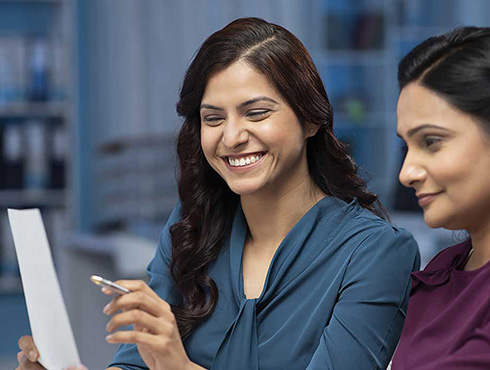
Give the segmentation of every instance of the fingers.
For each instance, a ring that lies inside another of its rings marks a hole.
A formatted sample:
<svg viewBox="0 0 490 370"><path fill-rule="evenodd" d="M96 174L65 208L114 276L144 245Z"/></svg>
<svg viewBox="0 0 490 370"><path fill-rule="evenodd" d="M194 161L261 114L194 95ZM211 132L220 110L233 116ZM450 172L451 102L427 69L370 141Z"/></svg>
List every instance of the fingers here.
<svg viewBox="0 0 490 370"><path fill-rule="evenodd" d="M150 296L154 298L158 298L158 295L149 287L145 281L141 280L117 280L115 283L120 285L132 291L141 291L145 292Z"/></svg>
<svg viewBox="0 0 490 370"><path fill-rule="evenodd" d="M23 351L21 351L17 354L17 358L19 366L17 369L22 370L45 370L45 368L41 366L38 362L32 362L28 357Z"/></svg>
<svg viewBox="0 0 490 370"><path fill-rule="evenodd" d="M115 293L107 288L106 287L102 287L101 289L104 294L109 295L114 295Z"/></svg>
<svg viewBox="0 0 490 370"><path fill-rule="evenodd" d="M118 331L106 337L107 341L110 343L134 343L145 345L153 346L157 345L158 337L149 333L138 331Z"/></svg>
<svg viewBox="0 0 490 370"><path fill-rule="evenodd" d="M24 336L19 339L18 344L19 347L25 355L26 353L28 358L31 362L35 362L38 360L39 354L33 340L32 336Z"/></svg>
<svg viewBox="0 0 490 370"><path fill-rule="evenodd" d="M109 304L105 306L103 312L107 315L111 315L120 310L126 311L136 309L140 309L147 312L153 316L162 317L173 315L169 304L160 298L156 298L152 295L148 295L145 291L137 291L114 298Z"/></svg>
<svg viewBox="0 0 490 370"><path fill-rule="evenodd" d="M69 367L62 370L89 370L83 365L79 366L71 367Z"/></svg>
<svg viewBox="0 0 490 370"><path fill-rule="evenodd" d="M156 334L161 334L170 332L173 327L173 321L167 320L162 320L149 314L146 312L139 310L130 310L113 316L106 327L107 332L112 332L122 326L132 325L139 327L138 331L143 332L148 332Z"/></svg>

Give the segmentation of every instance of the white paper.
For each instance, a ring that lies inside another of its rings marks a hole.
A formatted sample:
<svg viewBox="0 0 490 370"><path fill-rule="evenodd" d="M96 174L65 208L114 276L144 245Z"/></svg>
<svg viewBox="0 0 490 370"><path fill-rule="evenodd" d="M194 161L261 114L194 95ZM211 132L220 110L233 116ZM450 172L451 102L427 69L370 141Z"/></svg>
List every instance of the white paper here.
<svg viewBox="0 0 490 370"><path fill-rule="evenodd" d="M61 370L73 366L80 366L80 359L57 277L53 263L50 249L42 219L39 209L19 210L8 209L8 214L16 250L33 338L41 356L40 361L43 366L50 370Z"/></svg>

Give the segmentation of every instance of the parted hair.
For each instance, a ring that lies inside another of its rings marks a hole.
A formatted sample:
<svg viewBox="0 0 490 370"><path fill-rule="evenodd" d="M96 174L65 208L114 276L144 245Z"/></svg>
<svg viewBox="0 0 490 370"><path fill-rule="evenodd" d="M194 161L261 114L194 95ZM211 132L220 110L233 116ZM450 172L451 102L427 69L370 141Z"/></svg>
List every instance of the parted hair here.
<svg viewBox="0 0 490 370"><path fill-rule="evenodd" d="M486 131L490 134L490 27L461 27L441 35L430 37L417 46L402 59L398 68L398 81L401 89L410 83L416 82L438 94L459 110L476 117Z"/></svg>

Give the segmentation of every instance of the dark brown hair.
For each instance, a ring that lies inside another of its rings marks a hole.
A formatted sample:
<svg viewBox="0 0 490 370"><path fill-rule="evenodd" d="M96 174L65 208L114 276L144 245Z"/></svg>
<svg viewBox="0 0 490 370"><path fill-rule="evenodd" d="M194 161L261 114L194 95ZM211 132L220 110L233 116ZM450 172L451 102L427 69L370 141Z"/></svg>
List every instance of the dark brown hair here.
<svg viewBox="0 0 490 370"><path fill-rule="evenodd" d="M197 323L211 314L217 302L218 292L216 284L207 273L207 266L216 259L229 234L239 199L229 188L226 183L207 163L200 145L200 120L199 109L207 82L211 76L240 60L246 61L251 67L265 75L294 111L301 122L313 123L319 127L317 134L307 140L307 161L310 175L318 187L326 194L349 202L357 198L360 205L383 217L385 213L376 196L367 190L365 181L357 175L357 166L347 152L346 147L333 135L333 113L321 79L311 58L304 46L295 36L282 27L256 18L237 19L210 36L201 46L186 73L177 106L178 113L185 119L178 138L177 147L180 168L178 182L181 205L181 220L171 227L172 247L171 273L183 298L183 305L173 308L181 334L185 337Z"/></svg>
<svg viewBox="0 0 490 370"><path fill-rule="evenodd" d="M398 71L398 80L401 89L411 82L416 82L438 94L458 109L477 118L486 132L490 134L490 27L461 27L441 35L430 37L417 46L404 57L399 64Z"/></svg>

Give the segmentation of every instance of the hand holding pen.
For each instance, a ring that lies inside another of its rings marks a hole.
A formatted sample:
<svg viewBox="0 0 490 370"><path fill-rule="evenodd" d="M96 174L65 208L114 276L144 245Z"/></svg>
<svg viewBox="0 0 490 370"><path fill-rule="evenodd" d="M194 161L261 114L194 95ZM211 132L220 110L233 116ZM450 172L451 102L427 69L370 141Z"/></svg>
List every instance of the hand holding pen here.
<svg viewBox="0 0 490 370"><path fill-rule="evenodd" d="M149 368L157 370L171 370L204 369L191 362L185 351L174 315L169 304L161 298L142 280L120 280L108 285L106 281L97 285L103 285L102 291L109 295L116 294L112 301L104 307L103 312L107 315L114 315L106 326L107 331L111 333L105 338L108 343L129 343L136 344L141 357ZM116 331L120 326L133 325L132 329ZM130 292L121 291L120 287Z"/></svg>

